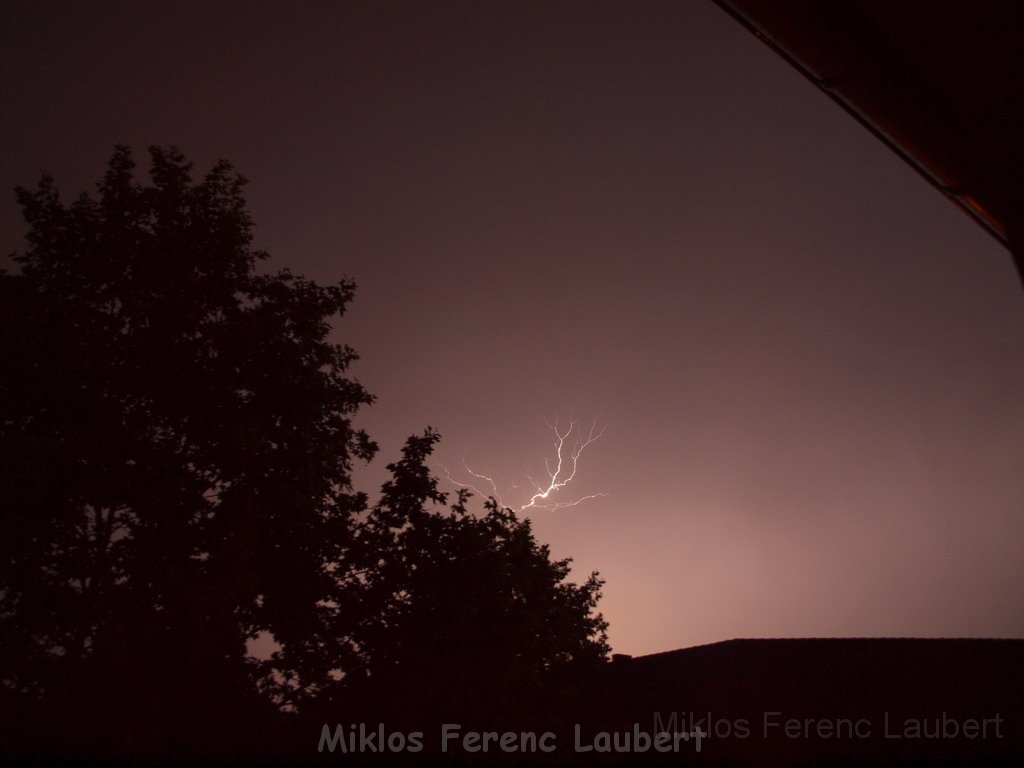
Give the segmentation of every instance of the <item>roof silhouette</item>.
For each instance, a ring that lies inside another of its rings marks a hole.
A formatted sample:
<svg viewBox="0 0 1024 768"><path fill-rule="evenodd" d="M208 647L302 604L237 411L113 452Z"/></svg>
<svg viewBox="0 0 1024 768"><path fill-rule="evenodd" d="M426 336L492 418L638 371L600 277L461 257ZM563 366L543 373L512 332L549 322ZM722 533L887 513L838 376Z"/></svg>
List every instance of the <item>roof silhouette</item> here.
<svg viewBox="0 0 1024 768"><path fill-rule="evenodd" d="M886 0L714 0L851 115L1012 252L1020 275L1024 280L1024 203L1019 192L1024 182L1024 111L1016 97L1024 80L1024 61L1020 44L1024 34L1024 17L1017 3L970 3L948 0L890 2Z"/></svg>
<svg viewBox="0 0 1024 768"><path fill-rule="evenodd" d="M831 638L741 638L631 658L620 656L610 665L600 700L606 703L605 722L610 729L670 721L674 713L678 724L692 716L712 733L701 763L788 764L827 759L872 764L949 761L959 764L1011 763L1024 758L1024 639L980 638L835 637ZM900 733L904 722L921 720L931 729L942 718L959 723L988 720L985 738L890 738L886 731ZM782 725L789 720L834 727L863 721L863 736L821 738L816 731L797 738L787 738ZM747 737L737 737L736 722L746 721Z"/></svg>

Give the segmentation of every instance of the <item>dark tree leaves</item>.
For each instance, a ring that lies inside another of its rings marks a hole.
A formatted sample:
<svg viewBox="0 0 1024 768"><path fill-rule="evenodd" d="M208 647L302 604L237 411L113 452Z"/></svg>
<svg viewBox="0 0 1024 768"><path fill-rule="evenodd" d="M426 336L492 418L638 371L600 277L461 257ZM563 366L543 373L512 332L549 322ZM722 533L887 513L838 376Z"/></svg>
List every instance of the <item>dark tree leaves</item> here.
<svg viewBox="0 0 1024 768"><path fill-rule="evenodd" d="M106 733L121 753L149 753L187 743L210 745L294 706L334 718L344 710L398 717L441 713L444 702L460 702L455 714L498 715L546 701L607 657L606 622L596 610L601 582L595 573L580 586L568 581L570 561L556 560L534 538L530 522L490 501L481 515L468 514L465 491L451 505L426 464L439 435L430 430L408 441L374 507L351 484L352 463L371 459L377 447L351 420L373 398L346 373L356 353L331 339L332 324L354 297L352 281L324 286L287 272L256 269L267 254L254 249L241 179L225 161L194 182L190 165L176 149L150 148L149 183L138 182L129 149L118 147L96 192L65 203L46 175L35 190L16 190L29 229L15 274L0 271L0 697L6 713L40 712L40 740L52 742L53 724L74 722L73 751ZM247 642L265 632L277 642L272 658L260 663L247 655Z"/></svg>
<svg viewBox="0 0 1024 768"><path fill-rule="evenodd" d="M0 276L3 301L0 448L0 533L3 657L20 662L3 670L7 686L27 690L47 688L47 679L90 664L116 665L129 658L158 667L158 650L178 654L176 675L191 663L204 675L210 658L242 665L246 638L269 631L283 644L278 666L305 680L314 680L348 656L328 603L335 597L336 581L325 565L345 558L355 514L365 507L365 496L352 491L349 478L353 460L369 460L376 448L350 419L372 397L345 373L355 354L330 340L331 323L353 298L351 281L325 287L286 272L262 274L255 267L267 255L251 247L251 223L241 191L245 181L221 161L199 182L191 181L191 167L177 150L151 149L150 184L137 183L130 151L119 146L95 195L64 204L47 176L35 191L17 190L29 231L18 274Z"/></svg>

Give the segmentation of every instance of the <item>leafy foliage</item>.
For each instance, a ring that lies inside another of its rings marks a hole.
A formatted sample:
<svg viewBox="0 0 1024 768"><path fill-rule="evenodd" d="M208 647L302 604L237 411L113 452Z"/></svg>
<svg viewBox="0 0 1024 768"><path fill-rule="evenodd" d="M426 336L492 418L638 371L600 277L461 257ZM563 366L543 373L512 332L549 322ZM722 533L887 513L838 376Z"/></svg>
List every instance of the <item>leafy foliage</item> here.
<svg viewBox="0 0 1024 768"><path fill-rule="evenodd" d="M351 675L342 688L367 691L393 705L398 700L412 713L453 709L464 721L469 714L493 718L547 692L570 668L580 675L607 658L607 622L595 610L603 583L595 572L581 586L568 581L571 559L551 560L548 547L536 542L529 519L519 521L514 512L489 500L481 516L466 513L467 492L461 490L455 503L446 508L447 495L438 491L437 481L425 464L439 436L429 429L406 443L402 460L388 466L392 474L361 535L370 560L361 572L367 612L356 636L366 664L363 676Z"/></svg>
<svg viewBox="0 0 1024 768"><path fill-rule="evenodd" d="M353 462L371 460L377 447L351 420L373 397L346 373L356 354L331 340L332 324L353 298L353 282L322 286L285 271L270 273L256 269L267 254L254 249L241 178L223 161L194 183L190 165L176 149L150 148L149 185L137 183L130 150L118 146L96 193L64 204L49 176L34 191L16 190L29 230L17 273L0 272L0 347L0 696L6 701L58 702L97 719L120 717L119 733L151 749L166 722L210 721L196 739L219 739L229 712L241 723L262 705L256 689L291 707L394 705L399 690L411 713L441 701L494 702L507 708L550 690L566 671L587 669L607 656L606 623L595 611L601 583L595 573L581 586L568 582L569 560L556 561L534 539L530 523L489 501L482 516L468 514L464 491L450 507L426 464L438 433L410 438L375 506L351 486ZM260 664L246 655L246 642L263 632L277 641L272 658Z"/></svg>
<svg viewBox="0 0 1024 768"><path fill-rule="evenodd" d="M353 515L365 507L365 496L351 491L349 475L353 459L370 459L376 447L349 419L371 397L344 373L355 356L350 348L329 342L330 319L342 313L353 294L352 282L323 287L289 273L259 274L255 265L267 255L251 248L250 222L241 193L244 180L222 161L197 184L190 180L190 166L176 150L151 149L151 186L134 183L131 153L119 146L94 199L85 195L65 206L48 176L35 191L17 190L30 233L19 273L0 280L8 313L2 332L0 459L6 469L0 486L4 646L22 645L8 660L33 652L39 664L4 670L4 681L24 691L48 687L47 679L102 652L112 658L142 644L151 655L168 637L181 658L243 658L245 639L263 629L283 641L289 670L312 680L343 657L332 612L322 604L333 597L335 583L323 564L345 559Z"/></svg>

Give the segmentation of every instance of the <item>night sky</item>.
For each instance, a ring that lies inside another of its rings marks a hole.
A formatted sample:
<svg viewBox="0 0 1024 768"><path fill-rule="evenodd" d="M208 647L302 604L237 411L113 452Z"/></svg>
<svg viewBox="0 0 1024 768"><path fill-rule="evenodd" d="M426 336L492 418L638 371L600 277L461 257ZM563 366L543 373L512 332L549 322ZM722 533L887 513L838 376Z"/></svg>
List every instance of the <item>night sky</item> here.
<svg viewBox="0 0 1024 768"><path fill-rule="evenodd" d="M0 187L0 251L19 249L24 228L11 189L50 170L67 198L94 185L116 142L133 146L143 167L147 144L177 144L201 173L222 156L246 175L258 246L272 253L271 263L328 283L350 275L360 288L335 336L361 352L352 372L379 400L358 418L383 449L356 482L371 491L408 435L434 425L444 437L436 458L465 480L460 461L519 487L503 500L520 505L524 472L541 475L554 438L544 421L608 424L602 439L588 447L564 499L605 492L572 508L531 511L539 539L575 561L578 578L597 568L607 580L603 605L615 651L639 654L741 636L1024 636L1024 397L1024 296L1009 254L817 90L710 1L675 3L5 3L0 10Z"/></svg>

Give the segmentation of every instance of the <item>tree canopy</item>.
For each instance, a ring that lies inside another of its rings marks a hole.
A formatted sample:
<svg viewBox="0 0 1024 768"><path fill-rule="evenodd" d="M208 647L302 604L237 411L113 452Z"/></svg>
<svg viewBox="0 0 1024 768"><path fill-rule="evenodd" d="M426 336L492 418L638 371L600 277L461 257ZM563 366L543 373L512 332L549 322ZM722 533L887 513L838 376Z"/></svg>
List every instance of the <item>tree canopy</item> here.
<svg viewBox="0 0 1024 768"><path fill-rule="evenodd" d="M568 582L569 560L553 561L525 521L491 501L480 516L468 513L465 492L450 503L426 464L439 435L431 430L410 439L375 505L351 486L353 464L371 459L378 448L352 419L373 397L347 373L355 351L332 340L333 324L353 298L353 281L323 286L286 271L259 270L267 254L254 248L241 177L222 161L197 182L177 149L150 148L149 184L137 182L131 152L118 146L95 193L65 203L48 175L32 190L16 190L29 230L15 273L0 272L0 301L6 309L0 331L0 675L7 700L102 702L124 713L145 710L151 721L188 710L246 712L270 702L287 708L386 699L401 685L425 703L448 691L479 697L487 690L538 690L564 667L596 663L608 654L604 619L594 612L601 583L595 573L582 586ZM276 652L262 664L246 654L246 643L263 632L274 637Z"/></svg>
<svg viewBox="0 0 1024 768"><path fill-rule="evenodd" d="M566 671L587 674L608 655L607 624L596 609L602 582L595 572L581 586L568 581L571 559L552 560L547 546L536 543L529 520L519 520L513 511L488 500L482 515L467 514L468 492L460 491L451 507L425 464L439 436L429 429L421 436L409 438L400 461L388 466L392 474L360 534L366 545L365 591L371 610L357 629L356 641L364 653L365 674L354 674L330 693L335 697L369 692L381 711L413 721L424 712L481 721L520 718L526 701L534 711L544 698L565 693ZM363 707L369 706L362 695L355 696Z"/></svg>

